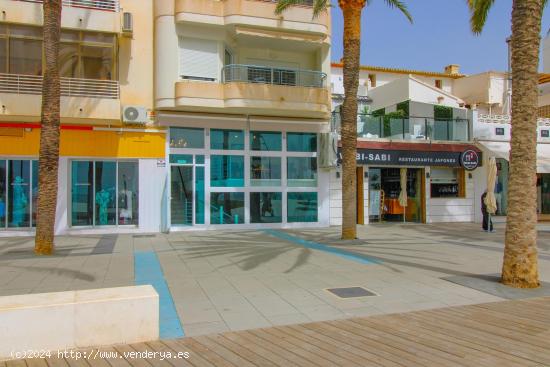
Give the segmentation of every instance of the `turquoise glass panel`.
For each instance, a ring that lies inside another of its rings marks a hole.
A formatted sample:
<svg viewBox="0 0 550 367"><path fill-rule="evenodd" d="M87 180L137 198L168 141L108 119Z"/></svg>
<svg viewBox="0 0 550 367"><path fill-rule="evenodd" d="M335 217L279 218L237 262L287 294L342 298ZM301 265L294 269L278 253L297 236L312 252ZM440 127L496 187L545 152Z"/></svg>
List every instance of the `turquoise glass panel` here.
<svg viewBox="0 0 550 367"><path fill-rule="evenodd" d="M244 156L222 155L212 155L210 165L210 186L215 187L244 187Z"/></svg>
<svg viewBox="0 0 550 367"><path fill-rule="evenodd" d="M200 128L192 128L170 127L170 148L189 148L200 149L204 148L204 129Z"/></svg>
<svg viewBox="0 0 550 367"><path fill-rule="evenodd" d="M290 187L317 187L317 159L314 157L287 157L287 185Z"/></svg>
<svg viewBox="0 0 550 367"><path fill-rule="evenodd" d="M99 226L110 225L116 225L116 219L117 215L116 210L116 162L106 162L100 161L95 163L95 225Z"/></svg>
<svg viewBox="0 0 550 367"><path fill-rule="evenodd" d="M6 180L7 176L6 165L6 160L0 160L0 228L4 228L6 224Z"/></svg>
<svg viewBox="0 0 550 367"><path fill-rule="evenodd" d="M244 132L241 130L233 130L211 129L210 136L210 141L211 149L228 150L244 150Z"/></svg>
<svg viewBox="0 0 550 367"><path fill-rule="evenodd" d="M8 227L16 228L25 227L30 227L30 209L31 203L30 188L31 184L30 179L30 160L8 160L8 167Z"/></svg>
<svg viewBox="0 0 550 367"><path fill-rule="evenodd" d="M137 162L118 162L118 225L138 225L139 207L139 194L138 190L139 186L139 178L138 174L139 170Z"/></svg>
<svg viewBox="0 0 550 367"><path fill-rule="evenodd" d="M287 220L289 223L296 222L318 222L318 200L316 192L289 192L287 195Z"/></svg>
<svg viewBox="0 0 550 367"><path fill-rule="evenodd" d="M184 166L174 165L170 166L171 192L170 198L171 212L171 225L193 225L193 166Z"/></svg>
<svg viewBox="0 0 550 367"><path fill-rule="evenodd" d="M251 157L250 166L250 176L251 186L281 186L281 157Z"/></svg>
<svg viewBox="0 0 550 367"><path fill-rule="evenodd" d="M169 162L175 164L193 164L193 155L187 154L170 154L169 158Z"/></svg>
<svg viewBox="0 0 550 367"><path fill-rule="evenodd" d="M211 193L211 224L243 224L245 220L244 215L244 193L226 192L228 193Z"/></svg>
<svg viewBox="0 0 550 367"><path fill-rule="evenodd" d="M85 161L72 161L71 178L71 219L72 226L89 226L93 225L93 207L94 203L93 194L93 162Z"/></svg>
<svg viewBox="0 0 550 367"><path fill-rule="evenodd" d="M300 133L288 132L287 135L287 151L292 152L317 152L317 133Z"/></svg>
<svg viewBox="0 0 550 367"><path fill-rule="evenodd" d="M250 134L250 149L254 151L282 151L282 134L279 132L271 132L255 131L251 131Z"/></svg>
<svg viewBox="0 0 550 367"><path fill-rule="evenodd" d="M250 223L282 223L282 194L273 192L255 192L250 194Z"/></svg>
<svg viewBox="0 0 550 367"><path fill-rule="evenodd" d="M205 180L204 182L205 174L205 167L195 167L195 224L205 224Z"/></svg>
<svg viewBox="0 0 550 367"><path fill-rule="evenodd" d="M195 163L198 164L204 164L205 162L205 156L203 155L196 155L195 158Z"/></svg>
<svg viewBox="0 0 550 367"><path fill-rule="evenodd" d="M32 164L32 185L31 190L32 190L31 194L32 198L32 226L35 227L36 225L37 212L38 196L38 161L33 159Z"/></svg>

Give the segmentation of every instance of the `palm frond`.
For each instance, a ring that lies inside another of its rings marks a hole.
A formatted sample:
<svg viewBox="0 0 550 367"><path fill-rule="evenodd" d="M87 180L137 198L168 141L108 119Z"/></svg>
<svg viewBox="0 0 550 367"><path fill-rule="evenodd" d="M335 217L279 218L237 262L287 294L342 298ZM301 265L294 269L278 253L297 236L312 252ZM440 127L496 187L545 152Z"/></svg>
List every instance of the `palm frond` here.
<svg viewBox="0 0 550 367"><path fill-rule="evenodd" d="M317 18L323 12L327 10L331 7L331 3L330 0L314 0L313 3L313 18Z"/></svg>
<svg viewBox="0 0 550 367"><path fill-rule="evenodd" d="M482 31L486 22L488 14L495 0L467 0L468 6L470 10L471 17L470 21L471 29L474 34L480 34Z"/></svg>
<svg viewBox="0 0 550 367"><path fill-rule="evenodd" d="M277 3L275 10L275 14L280 15L286 10L290 7L302 3L303 0L278 0Z"/></svg>
<svg viewBox="0 0 550 367"><path fill-rule="evenodd" d="M278 0L275 10L275 14L280 15L290 7L297 5L303 5L305 0ZM331 5L329 0L314 0L312 5L313 9L313 18L317 18L322 12L327 10Z"/></svg>
<svg viewBox="0 0 550 367"><path fill-rule="evenodd" d="M395 8L401 11L409 21L409 22L413 23L413 19L405 3L399 0L385 0L386 4L391 8Z"/></svg>

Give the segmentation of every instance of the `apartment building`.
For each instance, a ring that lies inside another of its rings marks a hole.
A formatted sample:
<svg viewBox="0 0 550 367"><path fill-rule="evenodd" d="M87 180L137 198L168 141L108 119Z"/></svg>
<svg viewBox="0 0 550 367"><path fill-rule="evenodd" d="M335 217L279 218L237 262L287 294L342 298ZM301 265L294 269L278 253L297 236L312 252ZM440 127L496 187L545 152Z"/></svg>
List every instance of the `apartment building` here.
<svg viewBox="0 0 550 367"><path fill-rule="evenodd" d="M162 190L158 188L159 179L155 173L159 160L163 162L165 155L165 131L156 127L150 113L153 108L153 0L72 0L63 2L60 55L61 87L61 133L58 206L56 225L56 233L79 232L96 232L106 228L111 232L132 230L147 231L158 230L160 226ZM44 66L42 32L42 1L0 0L0 41L0 225L4 234L29 233L36 224L36 205L38 181L38 163L42 75Z"/></svg>
<svg viewBox="0 0 550 367"><path fill-rule="evenodd" d="M236 228L312 226L328 225L328 173L317 167L318 134L329 129L330 107L329 75L330 71L330 17L328 12L313 19L311 5L306 2L292 7L281 16L274 14L275 3L271 1L247 0L156 0L154 11L155 40L154 61L155 66L154 101L158 124L167 129L166 210L166 229L174 231L192 228Z"/></svg>
<svg viewBox="0 0 550 367"><path fill-rule="evenodd" d="M457 65L448 65L443 72L433 72L366 66L361 67L359 92L362 102L357 124L358 133L357 144L358 220L360 224L379 221L428 223L460 221L475 221L475 191L473 173L481 163L481 150L473 143L471 114L463 99L453 94L453 84L463 77ZM331 223L337 225L341 223L341 174L338 168L331 176L330 190ZM332 81L333 103L336 109L334 117L338 119L338 106L341 102L343 92L341 64L332 64ZM403 174L407 184L407 207L402 207L399 202Z"/></svg>

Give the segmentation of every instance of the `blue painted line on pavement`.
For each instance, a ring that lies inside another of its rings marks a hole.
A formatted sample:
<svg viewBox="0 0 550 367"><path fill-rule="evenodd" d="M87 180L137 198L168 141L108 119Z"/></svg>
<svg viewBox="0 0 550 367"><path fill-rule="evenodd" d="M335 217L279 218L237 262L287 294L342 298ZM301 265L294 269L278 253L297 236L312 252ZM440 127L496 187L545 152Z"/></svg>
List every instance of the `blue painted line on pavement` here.
<svg viewBox="0 0 550 367"><path fill-rule="evenodd" d="M152 285L159 295L159 334L161 339L171 339L183 337L185 335L178 315L175 306L171 293L164 277L163 271L157 256L153 251L146 252L136 252L134 255L134 266L135 279L134 281L136 285Z"/></svg>
<svg viewBox="0 0 550 367"><path fill-rule="evenodd" d="M294 243L307 248L325 252L338 256L342 258L363 264L380 264L381 262L368 256L345 250L329 246L319 243L311 241L289 234L285 232L271 229L266 229L264 232L275 237Z"/></svg>

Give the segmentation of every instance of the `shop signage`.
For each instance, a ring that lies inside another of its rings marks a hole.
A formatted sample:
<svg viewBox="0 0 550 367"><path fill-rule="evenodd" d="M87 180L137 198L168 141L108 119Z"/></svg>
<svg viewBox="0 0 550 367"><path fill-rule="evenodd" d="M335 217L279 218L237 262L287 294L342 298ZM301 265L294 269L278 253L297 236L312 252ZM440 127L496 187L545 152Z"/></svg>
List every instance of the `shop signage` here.
<svg viewBox="0 0 550 367"><path fill-rule="evenodd" d="M454 167L463 167L469 170L475 169L479 164L479 154L471 149L464 152L423 151L393 150L379 150L358 148L356 159L358 164L365 165L376 165L415 166L431 166ZM341 163L341 150L339 149L338 156ZM468 155L464 155L468 152L473 152L474 154Z"/></svg>
<svg viewBox="0 0 550 367"><path fill-rule="evenodd" d="M465 150L461 155L460 160L461 166L465 168L467 170L472 170L476 169L479 165L480 159L479 155L476 151L472 150Z"/></svg>

